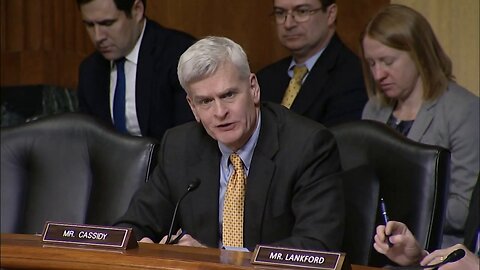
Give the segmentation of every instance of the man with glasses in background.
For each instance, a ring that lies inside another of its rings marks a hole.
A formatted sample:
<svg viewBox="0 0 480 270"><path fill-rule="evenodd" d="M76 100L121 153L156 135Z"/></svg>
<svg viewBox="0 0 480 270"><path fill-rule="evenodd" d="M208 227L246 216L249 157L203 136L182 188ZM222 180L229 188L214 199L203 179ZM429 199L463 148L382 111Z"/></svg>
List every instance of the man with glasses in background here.
<svg viewBox="0 0 480 270"><path fill-rule="evenodd" d="M290 51L292 55L268 66L259 71L257 75L262 90L261 95L262 100L280 103L293 111L317 121L327 126L332 126L344 122L360 119L363 108L367 100L359 58L343 44L336 33L336 26L337 6L334 0L274 0L272 16L276 24L278 38L282 45Z"/></svg>

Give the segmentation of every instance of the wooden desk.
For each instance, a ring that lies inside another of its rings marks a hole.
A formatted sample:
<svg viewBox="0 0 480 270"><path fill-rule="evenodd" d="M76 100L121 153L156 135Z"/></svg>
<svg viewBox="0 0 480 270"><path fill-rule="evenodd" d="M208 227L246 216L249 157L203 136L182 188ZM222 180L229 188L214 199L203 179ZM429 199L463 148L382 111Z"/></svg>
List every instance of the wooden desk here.
<svg viewBox="0 0 480 270"><path fill-rule="evenodd" d="M41 242L41 237L37 235L1 234L1 269L76 269L80 270L91 269L171 269L255 269L250 263L251 253L231 251L209 248L199 248L140 243L138 248L125 251L107 251L103 250L53 246L44 246ZM372 270L379 269L364 266L352 265L352 270Z"/></svg>

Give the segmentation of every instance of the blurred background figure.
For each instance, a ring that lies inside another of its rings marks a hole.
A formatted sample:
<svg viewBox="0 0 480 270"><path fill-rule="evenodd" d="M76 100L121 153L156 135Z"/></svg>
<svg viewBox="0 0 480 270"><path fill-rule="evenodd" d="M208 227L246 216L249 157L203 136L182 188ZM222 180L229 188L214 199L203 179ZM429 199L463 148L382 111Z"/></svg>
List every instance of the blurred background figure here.
<svg viewBox="0 0 480 270"><path fill-rule="evenodd" d="M455 83L452 71L452 63L441 47L428 21L419 13L408 7L400 5L390 5L376 14L367 25L361 39L361 52L363 69L369 100L364 109L362 118L375 120L386 123L409 138L423 143L441 146L451 150L451 173L450 192L447 205L443 242L443 246L450 246L457 243L461 243L471 195L479 172L479 98L467 90Z"/></svg>
<svg viewBox="0 0 480 270"><path fill-rule="evenodd" d="M365 89L361 73L361 66L358 58L340 39L336 33L337 6L334 0L273 0L273 17L276 24L278 39L283 46L291 52L291 56L287 57L264 68L257 73L259 82L262 89L261 96L263 101L270 101L281 104L295 112L310 118L327 126L331 126L340 123L360 119L362 110L367 100Z"/></svg>
<svg viewBox="0 0 480 270"><path fill-rule="evenodd" d="M78 97L80 111L94 116L114 126L120 132L133 135L154 137L160 140L166 129L187 121L193 120L193 116L188 107L185 93L178 81L176 73L176 67L179 57L195 41L190 35L163 27L145 17L146 0L76 0L86 29L97 51L89 56L81 63L79 72Z"/></svg>

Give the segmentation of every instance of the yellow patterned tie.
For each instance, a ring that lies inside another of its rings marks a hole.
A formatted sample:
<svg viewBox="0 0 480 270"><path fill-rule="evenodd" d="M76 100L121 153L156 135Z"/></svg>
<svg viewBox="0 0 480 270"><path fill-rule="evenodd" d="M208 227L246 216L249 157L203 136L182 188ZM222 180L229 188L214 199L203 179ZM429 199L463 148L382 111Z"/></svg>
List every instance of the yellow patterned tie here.
<svg viewBox="0 0 480 270"><path fill-rule="evenodd" d="M293 72L294 73L292 78L289 83L289 85L285 93L281 104L286 107L290 108L300 89L302 84L302 81L308 70L306 66L295 66Z"/></svg>
<svg viewBox="0 0 480 270"><path fill-rule="evenodd" d="M243 247L243 232L244 210L245 183L246 179L241 158L235 153L230 154L230 160L234 168L234 171L228 182L224 203L223 218L223 230L222 234L224 246L239 247Z"/></svg>

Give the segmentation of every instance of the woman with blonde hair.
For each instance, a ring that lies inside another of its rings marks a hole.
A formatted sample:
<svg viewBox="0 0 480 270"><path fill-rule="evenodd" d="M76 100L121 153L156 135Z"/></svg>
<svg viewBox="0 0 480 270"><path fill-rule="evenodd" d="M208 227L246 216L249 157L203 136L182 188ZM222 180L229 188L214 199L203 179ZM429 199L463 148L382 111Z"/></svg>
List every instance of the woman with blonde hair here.
<svg viewBox="0 0 480 270"><path fill-rule="evenodd" d="M364 109L362 118L375 120L386 123L410 139L428 144L441 146L451 151L451 173L450 190L446 212L446 222L444 232L443 245L447 246L461 242L470 199L479 171L479 98L464 88L455 83L453 74L451 61L441 47L429 23L420 13L406 6L392 4L379 11L368 23L361 37L361 52L363 69L369 100Z"/></svg>

